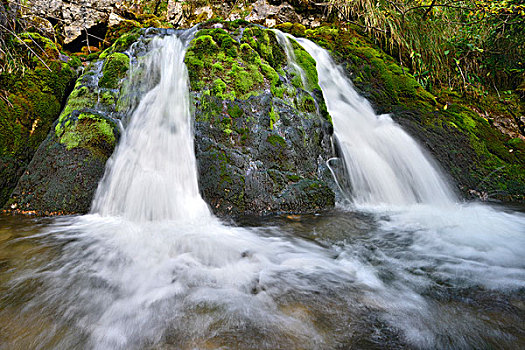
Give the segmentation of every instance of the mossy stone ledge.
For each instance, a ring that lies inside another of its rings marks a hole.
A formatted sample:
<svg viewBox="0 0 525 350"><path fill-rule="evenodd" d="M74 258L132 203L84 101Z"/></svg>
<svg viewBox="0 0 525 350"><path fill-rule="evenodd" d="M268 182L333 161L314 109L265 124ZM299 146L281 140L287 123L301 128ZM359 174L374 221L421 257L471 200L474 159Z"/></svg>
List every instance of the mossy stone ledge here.
<svg viewBox="0 0 525 350"><path fill-rule="evenodd" d="M294 46L301 58L301 64L309 76L307 86L297 79L297 73L288 67L285 53L272 30L236 21L204 25L196 34L187 51L185 61L188 69L195 113L196 153L199 170L199 179L202 195L218 216L264 215L281 212L294 212L298 213L322 211L333 207L335 199L334 183L325 163L332 155L331 139L332 125L319 89L314 59L295 42Z"/></svg>
<svg viewBox="0 0 525 350"><path fill-rule="evenodd" d="M46 139L40 146L26 170L23 174L4 209L16 212L33 213L41 215L84 213L88 212L99 181L104 174L105 164L116 146L120 133L118 122L125 114L117 111L119 102L125 95L123 87L129 66L129 57L123 53L112 53L97 61L91 62L77 81L63 109Z"/></svg>

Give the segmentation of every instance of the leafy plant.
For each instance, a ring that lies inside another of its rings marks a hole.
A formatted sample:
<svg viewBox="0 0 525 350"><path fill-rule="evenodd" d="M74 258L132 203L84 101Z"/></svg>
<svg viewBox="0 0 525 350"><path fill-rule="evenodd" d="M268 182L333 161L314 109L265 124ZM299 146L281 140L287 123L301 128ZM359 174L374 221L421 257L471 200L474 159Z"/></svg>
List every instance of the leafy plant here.
<svg viewBox="0 0 525 350"><path fill-rule="evenodd" d="M480 83L504 89L514 89L524 82L525 30L525 0L329 0L329 11L341 19L358 26L371 35L383 49L399 59L425 87L431 88L433 84L447 85L453 88L465 89Z"/></svg>

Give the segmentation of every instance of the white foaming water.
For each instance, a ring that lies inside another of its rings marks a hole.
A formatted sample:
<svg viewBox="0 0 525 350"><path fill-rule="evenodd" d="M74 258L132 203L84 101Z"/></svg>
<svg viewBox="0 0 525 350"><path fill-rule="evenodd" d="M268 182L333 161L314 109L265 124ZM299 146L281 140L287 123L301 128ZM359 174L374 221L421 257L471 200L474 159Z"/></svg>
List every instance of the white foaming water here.
<svg viewBox="0 0 525 350"><path fill-rule="evenodd" d="M442 177L414 140L387 115L376 115L369 102L357 94L349 80L331 58L328 52L307 39L299 38L297 40L310 54L316 61L319 80L328 109L334 123L334 133L341 147L352 187L352 200L359 205L404 205L418 203L426 203L436 205L450 204L455 201L454 195Z"/></svg>
<svg viewBox="0 0 525 350"><path fill-rule="evenodd" d="M143 96L130 121L114 154L109 161L105 176L98 188L93 204L93 212L106 216L124 216L130 219L140 221L148 220L201 219L209 216L208 208L199 193L196 164L194 153L192 126L189 105L188 76L184 62L185 50L183 43L175 36L168 36L164 38L155 38L150 44L150 51L143 66L147 70L139 76L146 81L159 79L158 84ZM145 84L143 80L137 84ZM138 87L132 85L131 89Z"/></svg>

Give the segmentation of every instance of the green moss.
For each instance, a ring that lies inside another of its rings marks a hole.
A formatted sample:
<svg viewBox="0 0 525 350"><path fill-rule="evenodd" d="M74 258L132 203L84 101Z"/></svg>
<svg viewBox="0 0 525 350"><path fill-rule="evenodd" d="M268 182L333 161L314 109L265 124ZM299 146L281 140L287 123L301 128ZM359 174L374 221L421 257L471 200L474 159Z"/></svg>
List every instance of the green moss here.
<svg viewBox="0 0 525 350"><path fill-rule="evenodd" d="M105 105L115 105L116 100L117 96L112 92L110 91L105 91L101 94L100 99L100 103L101 103Z"/></svg>
<svg viewBox="0 0 525 350"><path fill-rule="evenodd" d="M68 150L79 147L90 149L96 153L104 153L113 149L116 143L115 130L116 127L114 123L101 116L89 113L82 113L74 120L69 120L64 126L64 131L60 137L59 142L65 145Z"/></svg>
<svg viewBox="0 0 525 350"><path fill-rule="evenodd" d="M287 174L287 178L291 181L293 182L297 182L301 180L301 176L291 173L293 174Z"/></svg>
<svg viewBox="0 0 525 350"><path fill-rule="evenodd" d="M213 73L218 74L219 74L219 73L224 71L224 67L223 66L220 62L217 62L212 65L212 69L216 72Z"/></svg>
<svg viewBox="0 0 525 350"><path fill-rule="evenodd" d="M201 105L199 109L200 113L195 116L197 122L209 122L214 120L215 116L220 115L222 111L222 100L214 96L211 96L209 90L205 90L201 95L200 100Z"/></svg>
<svg viewBox="0 0 525 350"><path fill-rule="evenodd" d="M51 70L38 65L33 69L28 69L23 76L14 74L8 76L4 73L0 77L0 84L7 95L6 99L1 99L0 118L0 156L10 154L16 158L24 159L24 162L28 161L39 144L43 140L54 120L60 112L60 102L67 90L68 86L75 77L75 73L68 64L55 60L49 60L47 64Z"/></svg>
<svg viewBox="0 0 525 350"><path fill-rule="evenodd" d="M280 147L285 148L286 146L286 142L284 139L284 138L277 134L271 134L267 136L267 141L275 147Z"/></svg>
<svg viewBox="0 0 525 350"><path fill-rule="evenodd" d="M129 68L130 61L128 56L124 54L120 53L113 53L106 58L102 71L103 75L98 82L100 87L113 89L117 88L119 82L126 74Z"/></svg>
<svg viewBox="0 0 525 350"><path fill-rule="evenodd" d="M314 112L316 111L316 107L315 100L309 95L307 95L301 98L300 107L303 110L307 112Z"/></svg>
<svg viewBox="0 0 525 350"><path fill-rule="evenodd" d="M60 50L54 42L38 33L30 32L26 32L18 35L18 38L15 38L15 42L17 42L25 47L29 46L34 52L41 53L44 51L42 57L46 59L59 59ZM42 62L37 57L31 56L35 63Z"/></svg>
<svg viewBox="0 0 525 350"><path fill-rule="evenodd" d="M285 86L280 86L278 87L272 88L272 90L271 91L274 96L282 99L284 97L285 93L286 92L288 88Z"/></svg>
<svg viewBox="0 0 525 350"><path fill-rule="evenodd" d="M306 29L304 25L297 23L293 23L287 22L285 23L279 24L274 28L276 28L284 32L286 32L298 37L302 37L305 36Z"/></svg>
<svg viewBox="0 0 525 350"><path fill-rule="evenodd" d="M256 66L252 65L248 65L248 69L245 68L237 63L234 63L231 68L231 69L227 74L228 79L237 97L243 99L247 99L248 97L256 95L260 93L256 87L263 81L263 77L261 73Z"/></svg>
<svg viewBox="0 0 525 350"><path fill-rule="evenodd" d="M284 58L282 51L277 43L273 32L254 27L247 27L244 32L240 44L225 30L221 28L206 28L196 33L195 39L191 42L186 54L185 61L188 69L192 90L199 91L207 86L212 86L212 93L216 96L231 99L235 98L246 99L251 96L260 94L263 90L268 89L275 92L280 83L279 76L271 64L275 64ZM217 89L213 88L214 82L218 79L225 83L226 88Z"/></svg>
<svg viewBox="0 0 525 350"><path fill-rule="evenodd" d="M134 21L130 21L132 24L129 26L134 29L129 29L125 28L121 30L116 32L114 31L112 32L114 37L106 37L106 40L114 43L111 46L102 52L99 56L100 59L104 59L111 54L119 52L123 52L129 48L134 42L136 42L141 35L140 28L140 23Z"/></svg>
<svg viewBox="0 0 525 350"><path fill-rule="evenodd" d="M262 63L261 65L261 69L265 78L270 82L271 87L272 91L279 85L280 85L280 80L279 75L275 70L274 68L267 64Z"/></svg>
<svg viewBox="0 0 525 350"><path fill-rule="evenodd" d="M219 124L220 128L225 134L229 135L233 132L232 127L233 127L232 120L230 117L225 117L223 116L220 120Z"/></svg>
<svg viewBox="0 0 525 350"><path fill-rule="evenodd" d="M318 82L318 76L317 71L316 64L315 60L311 57L309 53L302 48L297 42L293 41L292 40L292 44L296 58L296 60L299 65L303 70L306 76L307 84L308 85L304 88L311 91L314 89L320 89Z"/></svg>
<svg viewBox="0 0 525 350"><path fill-rule="evenodd" d="M79 68L82 64L81 60L78 57L72 56L68 62L69 66L74 69L75 69Z"/></svg>
<svg viewBox="0 0 525 350"><path fill-rule="evenodd" d="M195 38L192 42L192 50L196 57L200 59L206 56L212 55L218 53L219 49L216 43L210 35L202 35Z"/></svg>
<svg viewBox="0 0 525 350"><path fill-rule="evenodd" d="M59 119L59 123L56 125L55 130L58 135L62 133L62 124L73 111L78 110L83 110L87 108L94 108L96 103L97 99L96 95L90 91L90 89L82 84L82 77L77 80L77 82L66 103L66 105L60 114Z"/></svg>
<svg viewBox="0 0 525 350"><path fill-rule="evenodd" d="M242 109L236 104L233 104L228 107L227 111L230 116L235 119L242 117L244 113Z"/></svg>
<svg viewBox="0 0 525 350"><path fill-rule="evenodd" d="M240 45L240 54L243 61L250 63L260 63L261 59L259 55L249 44L245 43L244 43Z"/></svg>
<svg viewBox="0 0 525 350"><path fill-rule="evenodd" d="M67 63L62 61L59 49L52 41L36 33L21 33L17 41L26 58L18 64L23 65L23 71L6 72L0 73L0 85L3 96L0 100L0 165L0 207L4 204L17 182L20 171L29 163L40 143L44 140L60 111L61 103L72 82L77 76L72 66L78 67L76 59L69 59ZM44 60L45 64L38 58L28 53L26 45L31 47L33 51L42 53L40 58Z"/></svg>
<svg viewBox="0 0 525 350"><path fill-rule="evenodd" d="M243 43L249 44L254 50L258 52L259 56L265 60L269 65L275 69L282 66L286 61L286 57L284 51L278 43L274 31L253 26L246 28L241 39Z"/></svg>
<svg viewBox="0 0 525 350"><path fill-rule="evenodd" d="M275 123L279 120L279 116L278 112L276 112L273 106L272 107L269 113L270 121L270 129L273 130Z"/></svg>
<svg viewBox="0 0 525 350"><path fill-rule="evenodd" d="M525 146L525 142L522 139L518 138L514 138L507 141L507 144L511 147Z"/></svg>
<svg viewBox="0 0 525 350"><path fill-rule="evenodd" d="M213 83L213 85L211 91L212 95L217 96L217 95L221 95L221 97L224 91L225 91L227 87L225 83L220 79L216 79Z"/></svg>

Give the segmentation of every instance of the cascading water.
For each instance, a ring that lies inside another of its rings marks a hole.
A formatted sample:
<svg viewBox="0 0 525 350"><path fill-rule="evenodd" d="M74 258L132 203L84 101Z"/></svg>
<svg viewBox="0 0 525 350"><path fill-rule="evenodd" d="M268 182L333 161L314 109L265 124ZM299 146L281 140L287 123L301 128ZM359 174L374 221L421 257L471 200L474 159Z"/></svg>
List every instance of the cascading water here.
<svg viewBox="0 0 525 350"><path fill-rule="evenodd" d="M303 86L307 87L308 85L306 75L304 71L301 67L296 61L295 53L291 42L288 38L287 34L284 33L278 30L274 30L277 39L279 44L284 50L286 55L287 61L288 66L292 69L294 73L299 74Z"/></svg>
<svg viewBox="0 0 525 350"><path fill-rule="evenodd" d="M207 207L199 194L189 102L188 76L184 62L185 49L181 40L176 36L168 36L161 39L156 37L150 45L151 49L143 65L146 72L141 72L139 84L143 84L143 80L148 81L158 79L158 84L144 95L134 112L117 149L111 159L105 176L98 188L93 205L93 212L106 216L121 215L134 220L143 220L200 219L209 215Z"/></svg>
<svg viewBox="0 0 525 350"><path fill-rule="evenodd" d="M476 205L410 206L410 210L368 212L339 212L301 217L299 221L280 218L263 219L262 227L229 227L215 219L199 196L188 101L187 77L183 62L185 44L176 37L152 38L142 65L132 69L138 82L132 88L146 92L135 109L100 185L90 215L11 225L0 216L0 349L231 349L438 348L519 348L525 346L522 329L525 282L525 216ZM323 51L301 39L318 63L321 85L335 124L337 136L347 149L349 168L360 159L354 148L363 147L379 165L364 164L362 187L354 187L355 202L368 204L449 203L455 198L412 140L386 117L375 116L368 104L358 97ZM345 124L344 116L356 118L367 125ZM410 152L411 165L404 155L394 154L394 146L401 152ZM381 138L386 134L394 137L394 145ZM395 179L385 178L386 168ZM435 189L436 200L428 196Z"/></svg>
<svg viewBox="0 0 525 350"><path fill-rule="evenodd" d="M455 197L445 181L415 141L387 115L376 115L369 102L357 94L350 81L332 59L327 51L307 39L296 39L310 54L316 61L319 80L328 109L334 123L334 133L341 147L352 187L352 200L359 205L405 205L420 203L437 205L450 204L455 201Z"/></svg>

